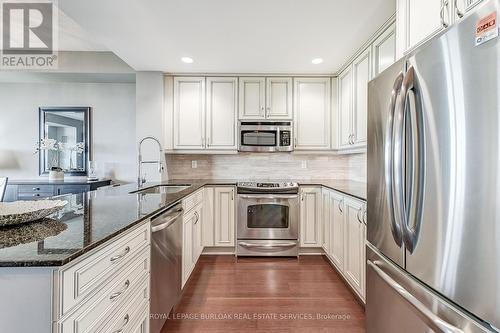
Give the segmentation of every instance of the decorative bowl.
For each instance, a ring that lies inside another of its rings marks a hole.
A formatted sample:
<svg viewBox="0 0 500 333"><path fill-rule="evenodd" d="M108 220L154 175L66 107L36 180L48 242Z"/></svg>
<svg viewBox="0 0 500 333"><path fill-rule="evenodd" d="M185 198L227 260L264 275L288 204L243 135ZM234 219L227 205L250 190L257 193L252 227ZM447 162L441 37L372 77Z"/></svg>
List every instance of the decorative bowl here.
<svg viewBox="0 0 500 333"><path fill-rule="evenodd" d="M46 217L62 209L68 202L61 200L39 200L35 201L24 201L8 202L4 203L0 202L0 227L21 224L38 220Z"/></svg>

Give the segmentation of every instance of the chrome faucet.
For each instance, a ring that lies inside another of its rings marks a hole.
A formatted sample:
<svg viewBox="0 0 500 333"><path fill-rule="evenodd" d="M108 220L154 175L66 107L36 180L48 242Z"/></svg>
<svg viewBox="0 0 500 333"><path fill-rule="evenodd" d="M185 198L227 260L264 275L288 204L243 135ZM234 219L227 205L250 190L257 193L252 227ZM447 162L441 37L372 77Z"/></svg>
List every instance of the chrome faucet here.
<svg viewBox="0 0 500 333"><path fill-rule="evenodd" d="M138 187L141 187L146 181L145 177L143 177L142 172L142 165L145 164L158 164L158 173L162 173L164 169L163 167L162 160L162 149L161 144L158 139L152 136L147 136L140 140L138 146L138 176L137 181ZM155 141L158 145L159 151L159 155L158 160L144 161L142 161L142 153L141 151L142 147L142 143L147 140L151 140Z"/></svg>

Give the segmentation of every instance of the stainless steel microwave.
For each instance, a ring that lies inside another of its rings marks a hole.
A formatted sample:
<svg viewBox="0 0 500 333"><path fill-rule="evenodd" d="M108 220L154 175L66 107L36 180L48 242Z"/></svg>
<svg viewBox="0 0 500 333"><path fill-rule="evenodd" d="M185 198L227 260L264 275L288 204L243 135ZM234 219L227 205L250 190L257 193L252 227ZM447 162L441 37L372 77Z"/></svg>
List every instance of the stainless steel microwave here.
<svg viewBox="0 0 500 333"><path fill-rule="evenodd" d="M239 121L239 151L248 152L288 152L293 151L293 146L292 142L293 134L293 126L292 122L247 122Z"/></svg>

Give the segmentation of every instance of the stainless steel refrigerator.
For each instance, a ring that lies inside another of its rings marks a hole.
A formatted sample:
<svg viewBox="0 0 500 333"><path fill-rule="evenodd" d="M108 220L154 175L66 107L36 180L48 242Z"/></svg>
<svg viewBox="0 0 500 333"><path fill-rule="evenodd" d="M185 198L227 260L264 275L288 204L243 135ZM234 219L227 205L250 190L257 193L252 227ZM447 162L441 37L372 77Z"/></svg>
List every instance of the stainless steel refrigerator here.
<svg viewBox="0 0 500 333"><path fill-rule="evenodd" d="M500 40L496 18L500 13L500 0L490 0L481 4L461 21L387 69L369 83L368 140L367 158L368 162L367 287L366 324L368 333L487 332L500 329ZM481 36L481 29L489 28L488 37ZM495 19L496 31L492 29L491 16ZM486 27L483 19L489 16L490 20Z"/></svg>

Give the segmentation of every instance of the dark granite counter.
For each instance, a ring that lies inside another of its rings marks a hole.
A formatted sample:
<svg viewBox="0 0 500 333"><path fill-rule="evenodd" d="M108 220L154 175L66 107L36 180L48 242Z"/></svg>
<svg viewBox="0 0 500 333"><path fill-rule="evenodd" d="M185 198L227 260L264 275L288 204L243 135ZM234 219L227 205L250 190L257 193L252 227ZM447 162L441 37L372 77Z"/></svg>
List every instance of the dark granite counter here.
<svg viewBox="0 0 500 333"><path fill-rule="evenodd" d="M171 180L163 184L190 184L189 188L176 193L162 194L145 194L129 193L137 190L137 186L132 184L115 187L108 187L85 193L58 197L58 199L67 200L69 205L49 219L16 227L0 228L0 267L43 266L61 266L89 251L127 230L168 209L193 192L206 185L235 185L237 180L204 179L206 180ZM366 200L366 183L340 180L299 180L299 185L322 185L361 199ZM153 186L158 184L147 184L144 188Z"/></svg>

